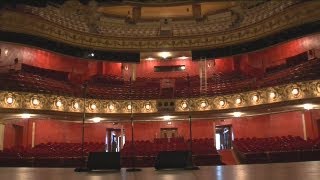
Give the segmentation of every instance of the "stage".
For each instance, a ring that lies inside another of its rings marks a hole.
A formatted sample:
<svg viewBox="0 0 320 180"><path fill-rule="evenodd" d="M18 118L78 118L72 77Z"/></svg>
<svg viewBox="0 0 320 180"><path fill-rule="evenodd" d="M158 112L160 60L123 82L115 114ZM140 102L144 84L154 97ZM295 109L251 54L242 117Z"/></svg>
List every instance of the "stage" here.
<svg viewBox="0 0 320 180"><path fill-rule="evenodd" d="M103 171L99 172L84 172L78 173L74 172L72 168L0 168L0 179L5 180L58 180L62 179L69 180L102 180L107 179L118 180L151 180L155 179L178 180L189 180L193 179L206 180L227 180L231 179L244 180L283 180L287 179L294 180L318 180L320 176L320 161L315 161L311 162L284 163L268 164L244 165L220 166L201 166L199 170L192 171L178 170L169 170L155 171L154 168L144 168L139 172L127 172L124 168L120 171L112 172Z"/></svg>

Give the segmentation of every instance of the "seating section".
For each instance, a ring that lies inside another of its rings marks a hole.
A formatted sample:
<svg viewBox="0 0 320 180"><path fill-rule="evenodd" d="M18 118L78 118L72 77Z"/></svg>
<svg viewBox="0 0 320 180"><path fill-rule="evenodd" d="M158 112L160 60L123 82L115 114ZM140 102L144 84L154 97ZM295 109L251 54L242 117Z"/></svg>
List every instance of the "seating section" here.
<svg viewBox="0 0 320 180"><path fill-rule="evenodd" d="M233 146L237 155L242 163L264 163L287 162L307 161L316 160L320 160L320 139L313 140L309 139L304 141L301 137L285 136L280 137L258 138L245 138L235 139L233 142Z"/></svg>
<svg viewBox="0 0 320 180"><path fill-rule="evenodd" d="M33 148L16 147L9 149L5 149L2 151L0 151L0 166L11 166L44 167L73 167L80 166L83 161L82 158L82 145L79 143L48 143L42 144L37 145ZM89 152L104 151L105 147L104 143L95 143L91 142L89 143L84 143L84 156L87 157Z"/></svg>
<svg viewBox="0 0 320 180"><path fill-rule="evenodd" d="M132 164L132 157L135 157L135 162L137 166L144 167L149 167L154 166L155 160L158 153L162 151L186 151L190 149L189 145L189 141L186 141L182 138L174 138L168 139L164 138L162 139L154 139L154 142L146 141L134 141L134 148L131 142L126 142L121 152L122 164L125 167L130 167ZM214 148L214 143L213 139L194 139L192 144L193 160L196 165L221 165L222 163L219 155L215 147Z"/></svg>
<svg viewBox="0 0 320 180"><path fill-rule="evenodd" d="M285 1L268 1L259 5L246 10L244 13L243 21L241 22L241 26L245 26L259 22L272 16L277 14L290 6L291 6L297 3L301 2L301 0L287 0Z"/></svg>

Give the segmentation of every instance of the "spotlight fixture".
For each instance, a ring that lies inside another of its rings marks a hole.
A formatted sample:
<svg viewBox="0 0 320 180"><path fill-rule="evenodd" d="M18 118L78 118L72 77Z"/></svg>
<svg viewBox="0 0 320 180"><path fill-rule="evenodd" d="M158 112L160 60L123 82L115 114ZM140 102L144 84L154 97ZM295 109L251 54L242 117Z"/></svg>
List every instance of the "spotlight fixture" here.
<svg viewBox="0 0 320 180"><path fill-rule="evenodd" d="M294 96L295 94L295 96L299 94L299 88L293 88L291 92Z"/></svg>
<svg viewBox="0 0 320 180"><path fill-rule="evenodd" d="M313 109L314 105L312 104L306 103L308 104L304 104L303 107L305 110L309 110Z"/></svg>
<svg viewBox="0 0 320 180"><path fill-rule="evenodd" d="M97 123L101 121L103 119L99 117L95 117L91 119L93 122Z"/></svg>
<svg viewBox="0 0 320 180"><path fill-rule="evenodd" d="M244 113L238 112L233 112L233 116L236 117L242 117L240 116Z"/></svg>
<svg viewBox="0 0 320 180"><path fill-rule="evenodd" d="M157 56L163 57L161 58L165 59L171 56L171 53L169 52L161 52L157 54L159 55Z"/></svg>

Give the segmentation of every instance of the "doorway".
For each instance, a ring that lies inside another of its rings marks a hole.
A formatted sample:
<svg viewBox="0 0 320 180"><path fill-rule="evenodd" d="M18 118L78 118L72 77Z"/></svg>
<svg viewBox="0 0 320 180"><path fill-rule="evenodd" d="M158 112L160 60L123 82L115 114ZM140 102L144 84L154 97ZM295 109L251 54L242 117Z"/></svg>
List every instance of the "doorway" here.
<svg viewBox="0 0 320 180"><path fill-rule="evenodd" d="M160 131L160 138L174 138L178 137L178 129L176 128L161 128Z"/></svg>
<svg viewBox="0 0 320 180"><path fill-rule="evenodd" d="M232 145L232 139L233 135L232 130L232 126L230 125L223 125L221 126L216 126L215 129L215 139L216 149L218 150L231 149Z"/></svg>
<svg viewBox="0 0 320 180"><path fill-rule="evenodd" d="M21 126L13 124L14 134L14 146L17 147L23 146L23 130L24 130L23 126Z"/></svg>
<svg viewBox="0 0 320 180"><path fill-rule="evenodd" d="M123 142L125 138L123 132L122 134L121 129L107 128L106 131L106 148L105 148L107 152L119 152L122 147Z"/></svg>

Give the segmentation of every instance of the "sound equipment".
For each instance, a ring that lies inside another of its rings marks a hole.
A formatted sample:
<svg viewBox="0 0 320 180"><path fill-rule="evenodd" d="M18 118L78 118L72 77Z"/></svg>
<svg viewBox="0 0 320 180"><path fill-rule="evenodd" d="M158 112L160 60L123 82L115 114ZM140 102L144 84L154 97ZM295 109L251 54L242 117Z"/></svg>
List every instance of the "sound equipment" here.
<svg viewBox="0 0 320 180"><path fill-rule="evenodd" d="M159 170L162 169L170 169L181 168L185 168L189 165L188 164L189 151L162 151L164 152L159 152L159 153L156 159L155 165L155 169Z"/></svg>
<svg viewBox="0 0 320 180"><path fill-rule="evenodd" d="M89 154L87 166L88 170L105 170L112 169L119 170L121 169L120 160L120 153L118 152L90 152Z"/></svg>

